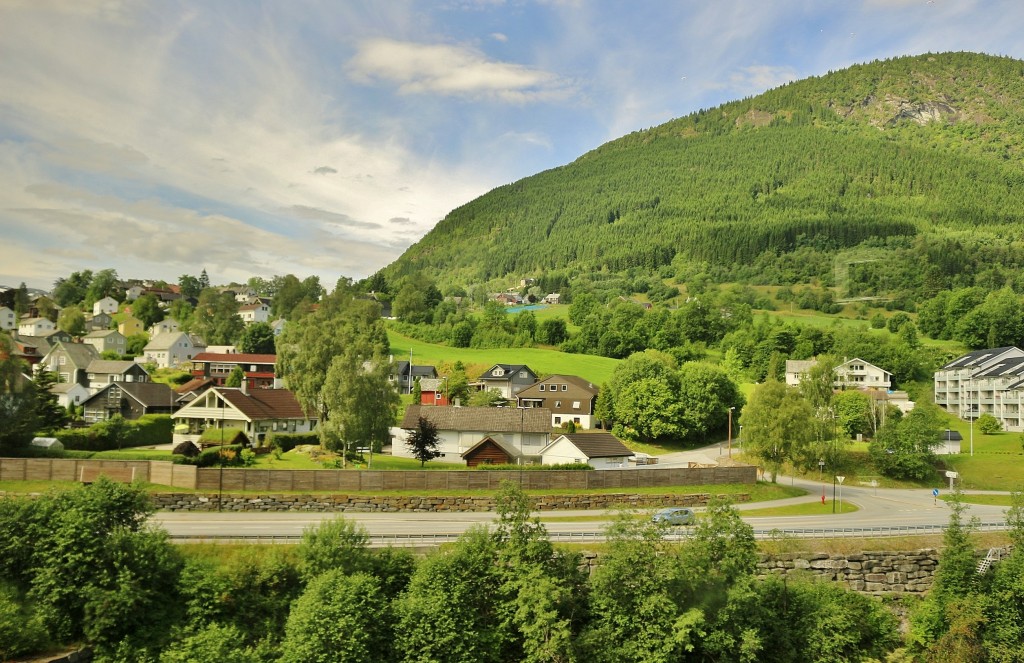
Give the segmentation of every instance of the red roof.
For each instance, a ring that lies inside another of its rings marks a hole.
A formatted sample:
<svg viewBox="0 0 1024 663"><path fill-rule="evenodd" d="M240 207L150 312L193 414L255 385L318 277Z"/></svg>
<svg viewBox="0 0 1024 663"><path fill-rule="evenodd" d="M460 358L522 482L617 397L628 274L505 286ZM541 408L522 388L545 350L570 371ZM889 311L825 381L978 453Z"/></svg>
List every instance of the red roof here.
<svg viewBox="0 0 1024 663"><path fill-rule="evenodd" d="M310 418L302 409L293 393L286 389L255 389L246 394L239 389L217 388L227 401L251 420L271 420L304 419Z"/></svg>
<svg viewBox="0 0 1024 663"><path fill-rule="evenodd" d="M208 362L231 363L241 364L245 363L252 364L276 364L276 354L257 354L235 353L214 353L204 352L196 355L192 360L194 362Z"/></svg>

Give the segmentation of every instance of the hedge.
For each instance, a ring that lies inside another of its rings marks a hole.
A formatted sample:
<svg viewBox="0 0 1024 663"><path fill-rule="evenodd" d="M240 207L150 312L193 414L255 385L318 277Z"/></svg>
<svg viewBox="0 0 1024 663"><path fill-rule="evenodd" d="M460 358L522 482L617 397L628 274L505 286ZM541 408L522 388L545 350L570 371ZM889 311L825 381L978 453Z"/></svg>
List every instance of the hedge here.
<svg viewBox="0 0 1024 663"><path fill-rule="evenodd" d="M280 448L282 452L287 452L301 445L309 445L320 446L319 434L315 432L308 432L306 433L273 433L270 438L270 445L276 447Z"/></svg>
<svg viewBox="0 0 1024 663"><path fill-rule="evenodd" d="M167 444L173 442L173 424L170 415L145 415L137 420L124 420L120 443L112 435L112 425L109 421L99 422L85 429L64 429L56 431L54 435L64 446L68 450L103 451L121 448Z"/></svg>
<svg viewBox="0 0 1024 663"><path fill-rule="evenodd" d="M566 463L562 464L545 465L541 464L525 465L505 464L479 465L472 469L492 471L564 471L568 470L575 471L581 471L594 470L594 467L585 463Z"/></svg>

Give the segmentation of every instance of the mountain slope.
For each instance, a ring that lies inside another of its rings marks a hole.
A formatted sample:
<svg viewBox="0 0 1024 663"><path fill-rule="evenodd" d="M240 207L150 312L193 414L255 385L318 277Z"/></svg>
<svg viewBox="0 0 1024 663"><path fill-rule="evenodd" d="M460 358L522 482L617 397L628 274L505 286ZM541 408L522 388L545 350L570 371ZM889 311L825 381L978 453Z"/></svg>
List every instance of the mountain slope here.
<svg viewBox="0 0 1024 663"><path fill-rule="evenodd" d="M655 270L679 258L721 265L752 264L760 258L809 246L832 252L862 244L908 246L914 237L982 234L1015 243L1024 205L1024 61L983 55L956 53L910 57L871 63L786 85L758 96L697 113L610 142L565 165L498 188L453 211L384 272L389 279L422 270L444 282L470 283L505 277L535 276L554 270L573 272Z"/></svg>

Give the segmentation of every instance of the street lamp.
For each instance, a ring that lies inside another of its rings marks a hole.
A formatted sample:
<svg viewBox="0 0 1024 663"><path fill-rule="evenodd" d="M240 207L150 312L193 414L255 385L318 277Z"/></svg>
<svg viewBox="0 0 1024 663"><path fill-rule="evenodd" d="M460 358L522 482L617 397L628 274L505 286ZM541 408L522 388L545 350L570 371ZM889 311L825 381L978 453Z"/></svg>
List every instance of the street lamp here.
<svg viewBox="0 0 1024 663"><path fill-rule="evenodd" d="M819 469L819 482L822 482L822 476L825 463L824 459L819 459L818 463ZM825 487L823 483L822 484L822 500L823 506L825 501Z"/></svg>
<svg viewBox="0 0 1024 663"><path fill-rule="evenodd" d="M731 442L732 438L731 434L732 428L732 417L734 406L728 407L728 457L731 458Z"/></svg>

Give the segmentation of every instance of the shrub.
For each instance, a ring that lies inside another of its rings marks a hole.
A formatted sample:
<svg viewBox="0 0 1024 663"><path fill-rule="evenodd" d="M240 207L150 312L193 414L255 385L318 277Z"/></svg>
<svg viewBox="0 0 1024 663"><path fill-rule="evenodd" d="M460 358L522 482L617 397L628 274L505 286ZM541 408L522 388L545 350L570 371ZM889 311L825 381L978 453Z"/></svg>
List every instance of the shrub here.
<svg viewBox="0 0 1024 663"><path fill-rule="evenodd" d="M105 451L114 449L170 443L173 439L173 424L170 415L145 415L137 420L123 420L123 425L115 426L109 421L99 422L86 429L69 429L56 431L55 436L64 446L65 450Z"/></svg>
<svg viewBox="0 0 1024 663"><path fill-rule="evenodd" d="M222 463L220 453L222 448L224 452L223 466L244 466L246 461L242 453L244 449L241 445L225 445L227 446L207 449L201 452L196 456L192 458L176 455L174 457L174 462L178 464L196 465L198 467L209 467L218 466ZM256 454L252 454L253 459Z"/></svg>
<svg viewBox="0 0 1024 663"><path fill-rule="evenodd" d="M1002 429L1002 425L1000 421L990 413L983 413L978 417L977 422L978 427L981 433L986 435L1001 431Z"/></svg>
<svg viewBox="0 0 1024 663"><path fill-rule="evenodd" d="M305 445L312 445L319 446L320 442L317 432L309 432L307 433L272 433L270 440L271 446L279 448L283 453L293 450L296 446Z"/></svg>

